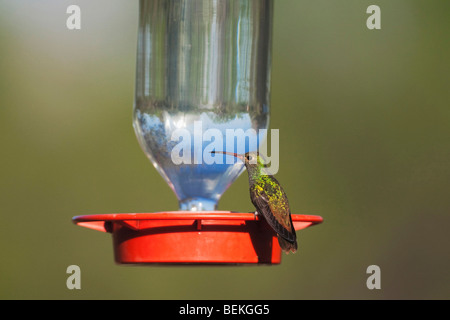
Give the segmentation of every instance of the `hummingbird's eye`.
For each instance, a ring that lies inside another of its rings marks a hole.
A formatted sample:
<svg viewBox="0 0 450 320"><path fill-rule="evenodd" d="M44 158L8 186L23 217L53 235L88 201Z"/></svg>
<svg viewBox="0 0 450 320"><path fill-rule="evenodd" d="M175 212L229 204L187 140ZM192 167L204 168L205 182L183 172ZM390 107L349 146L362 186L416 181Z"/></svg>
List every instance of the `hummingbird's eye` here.
<svg viewBox="0 0 450 320"><path fill-rule="evenodd" d="M249 161L253 161L253 157L250 155L248 156L247 157L248 162Z"/></svg>

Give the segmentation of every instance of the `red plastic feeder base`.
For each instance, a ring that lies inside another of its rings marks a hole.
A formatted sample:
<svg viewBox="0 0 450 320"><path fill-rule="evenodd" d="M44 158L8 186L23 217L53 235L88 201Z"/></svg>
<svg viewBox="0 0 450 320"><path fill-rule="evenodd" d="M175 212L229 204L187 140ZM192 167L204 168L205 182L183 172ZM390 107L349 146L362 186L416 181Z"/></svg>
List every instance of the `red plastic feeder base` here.
<svg viewBox="0 0 450 320"><path fill-rule="evenodd" d="M255 217L253 213L236 213L225 211L201 212L187 212L177 211L173 212L127 214L109 214L78 216L73 218L73 222L77 225L104 232L112 233L113 240L115 261L120 264L280 264L282 251L278 244L276 235L263 218ZM296 231L324 221L320 216L302 215L291 215Z"/></svg>

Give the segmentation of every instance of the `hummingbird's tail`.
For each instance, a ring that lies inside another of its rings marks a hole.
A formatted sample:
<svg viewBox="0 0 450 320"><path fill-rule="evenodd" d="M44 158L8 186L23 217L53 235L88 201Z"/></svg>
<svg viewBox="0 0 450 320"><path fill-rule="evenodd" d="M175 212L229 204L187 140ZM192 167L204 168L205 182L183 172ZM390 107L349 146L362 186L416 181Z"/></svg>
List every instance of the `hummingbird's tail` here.
<svg viewBox="0 0 450 320"><path fill-rule="evenodd" d="M295 253L296 252L298 247L297 245L297 241L291 242L285 239L279 235L277 235L279 244L282 250L288 254L291 252Z"/></svg>

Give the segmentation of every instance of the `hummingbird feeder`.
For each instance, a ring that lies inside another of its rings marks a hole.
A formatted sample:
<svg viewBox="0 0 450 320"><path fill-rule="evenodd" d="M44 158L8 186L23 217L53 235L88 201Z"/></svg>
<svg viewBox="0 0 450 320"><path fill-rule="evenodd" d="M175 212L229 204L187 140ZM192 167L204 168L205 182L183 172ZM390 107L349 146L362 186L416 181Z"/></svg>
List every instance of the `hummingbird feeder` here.
<svg viewBox="0 0 450 320"><path fill-rule="evenodd" d="M245 152L256 151L265 138L269 124L269 112L273 0L236 0L222 1L200 0L140 0L135 99L133 114L133 124L139 144L149 159L177 196L180 211L149 213L99 214L73 217L73 222L80 226L112 234L115 260L120 264L280 264L282 252L277 240L277 235L269 226L261 215L216 210L219 199L226 190L244 170L244 164L237 159L234 163L212 162L206 159L215 148L234 153L239 148ZM296 231L323 222L320 216L292 214L292 222Z"/></svg>

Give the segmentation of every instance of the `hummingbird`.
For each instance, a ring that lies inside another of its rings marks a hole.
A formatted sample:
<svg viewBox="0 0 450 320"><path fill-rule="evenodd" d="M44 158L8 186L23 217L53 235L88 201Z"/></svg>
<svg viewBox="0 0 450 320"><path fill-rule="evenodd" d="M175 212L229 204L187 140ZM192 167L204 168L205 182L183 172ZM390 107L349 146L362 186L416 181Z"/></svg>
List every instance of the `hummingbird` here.
<svg viewBox="0 0 450 320"><path fill-rule="evenodd" d="M297 249L297 244L296 233L293 224L288 199L285 192L276 178L265 170L266 166L262 157L258 152L250 152L243 154L215 151L210 152L213 153L224 154L233 156L243 161L248 173L251 201L256 209L255 214L261 214L265 219L269 225L277 234L279 244L283 251L287 253L291 252L295 253Z"/></svg>

